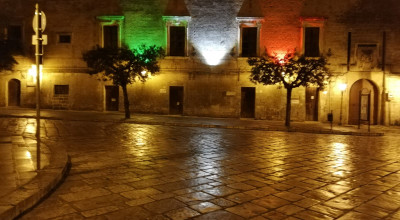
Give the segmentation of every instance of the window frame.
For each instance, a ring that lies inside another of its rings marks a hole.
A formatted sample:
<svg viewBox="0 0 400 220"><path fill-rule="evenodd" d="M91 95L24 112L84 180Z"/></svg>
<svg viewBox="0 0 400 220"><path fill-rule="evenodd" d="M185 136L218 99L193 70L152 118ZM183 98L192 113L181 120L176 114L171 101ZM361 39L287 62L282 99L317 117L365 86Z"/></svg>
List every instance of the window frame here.
<svg viewBox="0 0 400 220"><path fill-rule="evenodd" d="M69 84L54 84L54 90L53 95L56 96L65 95L69 95ZM67 92L68 93L60 93L56 91L64 91L65 87ZM64 87L60 90L61 89L56 89L56 87Z"/></svg>
<svg viewBox="0 0 400 220"><path fill-rule="evenodd" d="M107 26L117 26L118 30L117 29L118 37L118 42L117 44L119 49L122 46L123 38L124 22L125 16L113 15L107 15L105 16L97 16L97 18L100 22L100 43L101 47L104 47L104 27Z"/></svg>
<svg viewBox="0 0 400 220"><path fill-rule="evenodd" d="M57 34L57 44L64 45L68 45L72 44L73 38L72 33L70 32L60 32L58 33ZM60 42L60 37L63 36L68 36L70 37L70 41L68 42Z"/></svg>
<svg viewBox="0 0 400 220"><path fill-rule="evenodd" d="M236 55L239 57L251 57L249 56L244 56L242 55L243 49L243 29L246 28L257 28L256 50L256 57L260 55L260 41L261 35L262 21L264 21L264 18L260 17L237 17L238 25L238 40L237 45L238 49Z"/></svg>
<svg viewBox="0 0 400 220"><path fill-rule="evenodd" d="M301 31L301 50L300 50L303 55L305 55L306 32L306 28L319 28L319 40L318 38L319 53L317 57L319 57L323 54L324 48L324 41L323 43L324 35L324 28L326 19L321 17L303 17L300 19L302 24ZM308 56L310 57L308 58L316 58L314 57Z"/></svg>
<svg viewBox="0 0 400 220"><path fill-rule="evenodd" d="M188 44L189 40L188 36L189 30L189 23L192 17L188 16L163 16L163 19L165 23L166 39L166 55L169 57L187 57L189 53L189 46ZM185 38L184 36L185 43L184 52L184 56L171 56L171 43L170 28L173 27L184 27L185 29Z"/></svg>

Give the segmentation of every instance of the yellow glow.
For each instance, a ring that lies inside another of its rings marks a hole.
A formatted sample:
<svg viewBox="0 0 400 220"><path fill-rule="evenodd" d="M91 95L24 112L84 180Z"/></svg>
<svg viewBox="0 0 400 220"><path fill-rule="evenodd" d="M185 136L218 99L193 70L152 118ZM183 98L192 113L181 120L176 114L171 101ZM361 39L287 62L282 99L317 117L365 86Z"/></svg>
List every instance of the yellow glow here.
<svg viewBox="0 0 400 220"><path fill-rule="evenodd" d="M36 128L35 124L27 124L26 129L25 127L25 132L28 133L34 134L36 132Z"/></svg>
<svg viewBox="0 0 400 220"><path fill-rule="evenodd" d="M26 151L25 154L27 159L32 159L32 156L30 152L28 151Z"/></svg>
<svg viewBox="0 0 400 220"><path fill-rule="evenodd" d="M325 90L326 91L323 91L324 96L325 95L329 92Z"/></svg>
<svg viewBox="0 0 400 220"><path fill-rule="evenodd" d="M387 85L388 95L390 100L394 100L396 101L400 100L400 78L396 77L391 77L387 79Z"/></svg>
<svg viewBox="0 0 400 220"><path fill-rule="evenodd" d="M333 167L333 168L337 168L341 167L345 165L345 160L347 157L347 153L346 151L347 145L343 144L344 143L340 143L336 142L338 143L333 143L332 150L332 155L334 158L335 164Z"/></svg>
<svg viewBox="0 0 400 220"><path fill-rule="evenodd" d="M146 76L147 72L146 70L143 70L141 73L142 76Z"/></svg>
<svg viewBox="0 0 400 220"><path fill-rule="evenodd" d="M153 137L153 130L147 126L138 128L139 127L134 126L130 126L127 131L128 131L129 135L127 137L127 141L128 145L127 145L129 153L137 157L144 157L149 156L156 146L152 145L151 142L151 137Z"/></svg>
<svg viewBox="0 0 400 220"><path fill-rule="evenodd" d="M138 146L142 146L146 144L147 142L145 138L143 137L145 137L145 133L142 131L138 131L136 134L135 144Z"/></svg>
<svg viewBox="0 0 400 220"><path fill-rule="evenodd" d="M28 71L28 76L31 80L32 83L36 83L37 81L37 69L35 64L33 64L32 66L31 64L31 68ZM40 81L41 83L43 76L43 66L41 65L39 66L40 70L40 76L39 74Z"/></svg>
<svg viewBox="0 0 400 220"><path fill-rule="evenodd" d="M340 83L338 86L338 87L341 91L345 91L347 88L347 84L345 83Z"/></svg>
<svg viewBox="0 0 400 220"><path fill-rule="evenodd" d="M277 51L279 52L275 52L274 54L274 58L275 56L278 61L279 59L279 63L284 64L284 59L287 53L288 52Z"/></svg>

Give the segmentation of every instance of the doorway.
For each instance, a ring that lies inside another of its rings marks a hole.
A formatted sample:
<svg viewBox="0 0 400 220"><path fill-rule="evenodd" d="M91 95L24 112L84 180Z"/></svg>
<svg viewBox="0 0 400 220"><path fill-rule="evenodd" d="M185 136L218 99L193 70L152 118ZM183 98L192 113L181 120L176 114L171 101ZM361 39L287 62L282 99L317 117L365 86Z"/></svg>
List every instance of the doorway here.
<svg viewBox="0 0 400 220"><path fill-rule="evenodd" d="M170 86L169 94L170 108L170 114L173 115L182 115L183 113L183 109L184 87L182 86Z"/></svg>
<svg viewBox="0 0 400 220"><path fill-rule="evenodd" d="M318 112L319 94L319 88L313 87L307 87L306 90L306 121L318 121Z"/></svg>
<svg viewBox="0 0 400 220"><path fill-rule="evenodd" d="M369 122L374 125L377 124L378 120L378 90L376 86L369 80L365 79L360 79L353 84L350 90L349 105L349 117L348 124L355 125L359 123L360 105L360 93L362 90L366 91L370 91L370 113L369 117L371 121Z"/></svg>
<svg viewBox="0 0 400 220"><path fill-rule="evenodd" d="M255 87L242 87L241 90L241 118L254 118L255 116Z"/></svg>
<svg viewBox="0 0 400 220"><path fill-rule="evenodd" d="M119 109L119 87L117 86L105 86L106 94L106 111L118 111Z"/></svg>
<svg viewBox="0 0 400 220"><path fill-rule="evenodd" d="M16 79L11 79L8 83L8 106L20 106L21 85L20 81Z"/></svg>

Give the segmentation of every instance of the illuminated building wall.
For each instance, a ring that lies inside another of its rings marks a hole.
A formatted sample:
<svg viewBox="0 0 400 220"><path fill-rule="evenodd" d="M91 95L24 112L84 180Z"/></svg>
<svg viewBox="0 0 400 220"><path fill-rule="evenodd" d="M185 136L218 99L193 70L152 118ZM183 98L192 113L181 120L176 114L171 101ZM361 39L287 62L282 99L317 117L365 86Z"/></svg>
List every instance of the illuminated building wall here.
<svg viewBox="0 0 400 220"><path fill-rule="evenodd" d="M48 24L45 32L49 37L49 43L45 48L45 61L43 81L43 100L45 107L53 108L54 84L69 84L69 109L85 109L104 110L105 85L111 84L97 81L96 77L85 74L85 64L81 59L82 52L102 44L101 30L103 25L118 25L121 31L119 37L120 44L133 48L141 44L156 45L168 48L167 23L187 25L186 57L167 56L161 63L161 72L144 84L138 83L129 87L131 109L135 112L169 114L170 86L182 86L184 94L183 107L183 115L191 115L225 117L241 117L242 87L255 87L255 113L254 118L280 120L284 119L286 91L275 86L267 86L255 85L249 82L249 69L246 58L240 56L240 30L241 22L252 25L261 24L259 32L259 55L270 55L283 56L287 51L303 53L304 27L320 27L320 51L324 54L331 53L330 61L332 71L335 75L325 92L320 91L317 106L319 121L326 121L326 113L333 111L335 123L339 122L339 111L343 112L343 124L353 120L354 90L358 86L368 86L375 89L376 104L374 108L376 123L396 124L400 121L398 86L400 67L400 21L398 17L399 6L390 0L380 1L361 0L357 1L339 0L267 0L161 0L65 1L57 0L57 4L53 1L45 1L41 3L48 19ZM0 72L0 84L5 85L12 79L21 80L21 106L34 106L34 88L29 80L28 72L33 60L33 48L30 44L32 32L31 24L33 3L26 4L23 0L0 0L0 4L6 8L0 14L0 18L7 17L14 24L24 24L24 48L27 56L19 56L19 64L14 72ZM301 121L307 119L306 88L299 88L294 91L292 99L292 119ZM176 18L167 17L166 10L171 2L185 4L190 18L183 16ZM244 11L244 6L250 4L256 9L250 21L236 16ZM7 106L7 86L0 86L0 106ZM71 34L71 43L66 44L58 42L58 35ZM347 88L343 93L343 106L340 110L341 93L337 85L347 83ZM120 91L120 110L123 110L122 92ZM6 22L0 23L1 31Z"/></svg>

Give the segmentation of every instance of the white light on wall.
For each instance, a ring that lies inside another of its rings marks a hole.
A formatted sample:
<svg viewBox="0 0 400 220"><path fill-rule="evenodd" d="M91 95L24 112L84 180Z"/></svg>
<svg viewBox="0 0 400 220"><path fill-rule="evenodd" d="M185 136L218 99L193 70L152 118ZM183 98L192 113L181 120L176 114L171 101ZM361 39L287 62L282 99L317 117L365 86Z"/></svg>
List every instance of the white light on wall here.
<svg viewBox="0 0 400 220"><path fill-rule="evenodd" d="M227 53L227 50L217 50L213 48L209 48L207 49L202 50L204 51L200 51L203 57L208 65L215 66L221 63L222 60Z"/></svg>
<svg viewBox="0 0 400 220"><path fill-rule="evenodd" d="M342 83L338 85L338 87L340 90L341 91L345 91L347 88L347 84L343 83Z"/></svg>

